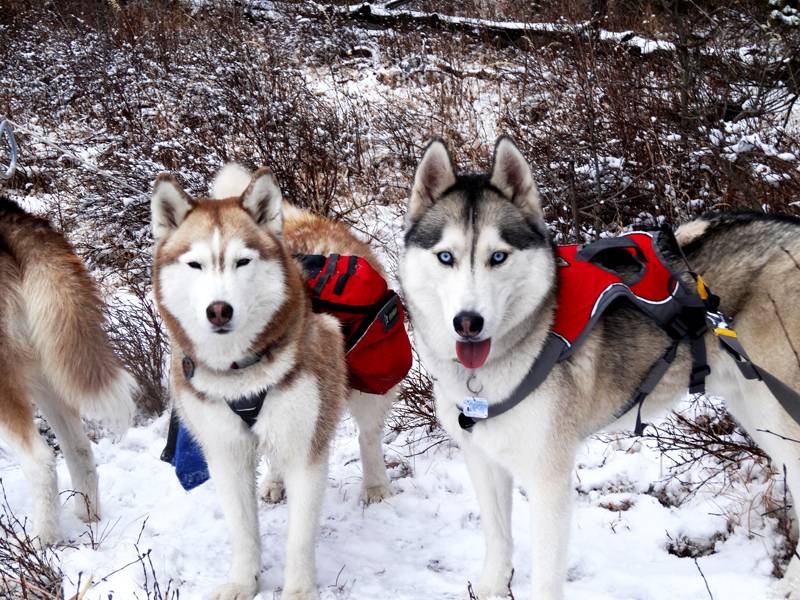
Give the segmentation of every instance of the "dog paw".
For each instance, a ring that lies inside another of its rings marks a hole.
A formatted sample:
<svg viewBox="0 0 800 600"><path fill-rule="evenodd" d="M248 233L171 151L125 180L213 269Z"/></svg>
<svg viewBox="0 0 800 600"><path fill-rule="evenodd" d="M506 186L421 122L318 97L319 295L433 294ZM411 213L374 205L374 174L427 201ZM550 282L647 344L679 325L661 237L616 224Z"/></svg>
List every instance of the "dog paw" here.
<svg viewBox="0 0 800 600"><path fill-rule="evenodd" d="M277 504L282 502L285 498L285 488L283 482L279 481L266 480L262 486L261 491L261 497L263 501L269 504Z"/></svg>
<svg viewBox="0 0 800 600"><path fill-rule="evenodd" d="M100 520L100 513L98 504L89 502L81 495L73 497L73 512L79 519L85 523L92 523Z"/></svg>
<svg viewBox="0 0 800 600"><path fill-rule="evenodd" d="M477 587L473 589L472 593L468 592L464 595L464 600L473 600L476 598L479 600L506 600L514 597L509 595L507 590L500 592L484 591Z"/></svg>
<svg viewBox="0 0 800 600"><path fill-rule="evenodd" d="M38 540L42 547L51 546L56 544L62 540L62 533L60 527L56 524L53 523L35 527L30 537L33 539Z"/></svg>
<svg viewBox="0 0 800 600"><path fill-rule="evenodd" d="M477 598L480 600L503 600L514 597L510 595L508 582L491 582L479 581L472 589L472 596L468 591L465 598Z"/></svg>
<svg viewBox="0 0 800 600"><path fill-rule="evenodd" d="M209 596L209 600L252 600L258 591L256 585L247 585L232 583L226 583L218 588Z"/></svg>
<svg viewBox="0 0 800 600"><path fill-rule="evenodd" d="M372 486L363 488L361 495L361 500L364 505L368 505L380 502L394 495L394 492L389 484L382 484L380 485Z"/></svg>
<svg viewBox="0 0 800 600"><path fill-rule="evenodd" d="M282 600L319 600L320 596L316 589L308 589L306 590L284 590L281 596Z"/></svg>

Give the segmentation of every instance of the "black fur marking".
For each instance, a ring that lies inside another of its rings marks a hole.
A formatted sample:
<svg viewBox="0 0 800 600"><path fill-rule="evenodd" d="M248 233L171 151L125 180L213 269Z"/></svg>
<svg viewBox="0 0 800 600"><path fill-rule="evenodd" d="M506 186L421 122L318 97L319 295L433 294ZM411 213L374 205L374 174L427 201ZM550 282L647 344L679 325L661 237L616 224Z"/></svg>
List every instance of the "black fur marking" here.
<svg viewBox="0 0 800 600"><path fill-rule="evenodd" d="M515 248L523 250L533 247L546 246L546 237L539 229L538 225L526 219L527 220L510 223L501 224L500 230L500 234L503 240L510 245Z"/></svg>
<svg viewBox="0 0 800 600"><path fill-rule="evenodd" d="M442 214L436 210L435 207L425 212L421 218L414 222L405 235L404 242L407 247L412 245L420 247L424 249L430 249L440 241L445 223L445 220Z"/></svg>

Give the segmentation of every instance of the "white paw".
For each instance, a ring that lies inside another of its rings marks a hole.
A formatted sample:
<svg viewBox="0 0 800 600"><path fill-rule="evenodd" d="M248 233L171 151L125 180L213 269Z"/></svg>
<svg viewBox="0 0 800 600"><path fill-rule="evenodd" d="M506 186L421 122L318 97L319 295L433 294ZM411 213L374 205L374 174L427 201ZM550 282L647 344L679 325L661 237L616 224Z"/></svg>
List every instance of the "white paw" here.
<svg viewBox="0 0 800 600"><path fill-rule="evenodd" d="M770 587L770 598L785 600L800 600L800 580L796 577L785 577L773 583Z"/></svg>
<svg viewBox="0 0 800 600"><path fill-rule="evenodd" d="M269 504L277 504L282 502L285 498L285 488L283 482L279 481L266 480L262 486L261 491L261 497L263 501Z"/></svg>
<svg viewBox="0 0 800 600"><path fill-rule="evenodd" d="M43 547L53 545L59 542L63 539L60 527L57 523L50 523L48 524L37 525L33 530L31 537L33 539L38 539L39 542Z"/></svg>
<svg viewBox="0 0 800 600"><path fill-rule="evenodd" d="M508 592L508 588L504 587L501 591L495 588L486 588L479 586L475 586L473 589L473 596L470 596L469 591L465 596L466 599L471 599L478 598L478 600L505 600L511 597Z"/></svg>
<svg viewBox="0 0 800 600"><path fill-rule="evenodd" d="M282 600L319 600L320 596L316 589L308 589L306 590L284 590L281 596Z"/></svg>
<svg viewBox="0 0 800 600"><path fill-rule="evenodd" d="M209 600L252 600L258 591L256 583L249 585L245 585L233 583L226 583L218 588L209 596Z"/></svg>
<svg viewBox="0 0 800 600"><path fill-rule="evenodd" d="M386 484L366 487L362 490L361 497L362 504L368 505L380 502L394 495L394 492L389 484Z"/></svg>
<svg viewBox="0 0 800 600"><path fill-rule="evenodd" d="M73 505L73 511L75 515L85 523L90 523L100 521L100 513L99 506L96 500L93 502L87 498L84 494L75 494L72 499Z"/></svg>

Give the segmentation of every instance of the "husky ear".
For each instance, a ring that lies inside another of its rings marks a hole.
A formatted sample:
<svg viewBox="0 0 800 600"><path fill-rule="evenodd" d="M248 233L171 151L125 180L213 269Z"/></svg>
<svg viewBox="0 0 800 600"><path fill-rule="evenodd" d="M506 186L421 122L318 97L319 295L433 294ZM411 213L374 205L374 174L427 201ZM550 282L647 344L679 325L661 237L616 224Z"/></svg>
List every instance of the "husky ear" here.
<svg viewBox="0 0 800 600"><path fill-rule="evenodd" d="M428 144L416 171L408 209L408 217L411 222L417 221L421 215L437 201L446 190L456 183L455 172L447 148L440 139L435 139Z"/></svg>
<svg viewBox="0 0 800 600"><path fill-rule="evenodd" d="M195 205L194 201L180 186L173 175L168 173L162 173L156 179L151 200L151 224L153 237L157 242L180 225L188 213Z"/></svg>
<svg viewBox="0 0 800 600"><path fill-rule="evenodd" d="M276 234L281 234L283 225L282 204L282 195L269 169L262 167L254 173L249 185L242 195L242 205L251 215L258 225L266 228Z"/></svg>
<svg viewBox="0 0 800 600"><path fill-rule="evenodd" d="M543 214L539 192L534 180L528 163L510 137L504 136L498 139L495 148L490 183L501 191L525 214L544 224Z"/></svg>

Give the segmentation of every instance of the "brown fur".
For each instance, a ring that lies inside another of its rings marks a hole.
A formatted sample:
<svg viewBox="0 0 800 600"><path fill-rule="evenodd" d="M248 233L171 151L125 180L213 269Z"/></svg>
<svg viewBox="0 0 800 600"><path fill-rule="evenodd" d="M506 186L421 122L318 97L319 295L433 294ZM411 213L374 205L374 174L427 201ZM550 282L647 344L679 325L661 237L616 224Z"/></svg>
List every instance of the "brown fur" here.
<svg viewBox="0 0 800 600"><path fill-rule="evenodd" d="M0 200L0 254L5 265L0 271L0 288L6 298L17 297L19 302L6 302L6 325L15 325L19 346L28 346L36 369L44 373L48 380L75 410L87 409L86 402L104 391L122 371L121 362L114 353L104 330L103 306L98 292L84 266L62 234L52 229L45 220L25 213L11 202ZM10 335L6 329L1 335Z"/></svg>
<svg viewBox="0 0 800 600"><path fill-rule="evenodd" d="M29 446L31 437L35 432L32 406L27 384L28 371L33 362L30 352L20 345L14 336L2 335L0 339L0 357L14 357L14 360L0 360L0 421L3 429L25 446ZM5 331L12 327L15 316L20 314L22 307L18 292L18 286L13 284L20 279L19 269L10 255L0 252L0 314L4 320L0 324L0 330Z"/></svg>
<svg viewBox="0 0 800 600"><path fill-rule="evenodd" d="M288 249L292 253L329 255L335 253L342 255L350 255L362 257L379 273L385 278L386 274L382 266L368 244L356 238L345 224L333 221L314 214L291 207L285 212L283 237Z"/></svg>

